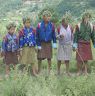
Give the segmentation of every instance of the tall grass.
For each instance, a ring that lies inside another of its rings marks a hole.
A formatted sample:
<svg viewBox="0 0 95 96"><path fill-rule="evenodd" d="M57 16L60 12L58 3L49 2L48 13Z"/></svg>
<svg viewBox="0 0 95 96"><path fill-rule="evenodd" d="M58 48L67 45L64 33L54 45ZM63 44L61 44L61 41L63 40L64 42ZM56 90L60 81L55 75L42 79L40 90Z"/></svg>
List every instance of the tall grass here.
<svg viewBox="0 0 95 96"><path fill-rule="evenodd" d="M94 69L88 76L83 76L75 77L77 76L69 77L64 75L60 76L56 76L53 70L49 76L45 75L40 75L36 77L30 76L26 73L28 72L21 73L18 71L16 71L12 70L10 76L11 77L6 78L2 81L0 81L0 96L95 96L95 73Z"/></svg>

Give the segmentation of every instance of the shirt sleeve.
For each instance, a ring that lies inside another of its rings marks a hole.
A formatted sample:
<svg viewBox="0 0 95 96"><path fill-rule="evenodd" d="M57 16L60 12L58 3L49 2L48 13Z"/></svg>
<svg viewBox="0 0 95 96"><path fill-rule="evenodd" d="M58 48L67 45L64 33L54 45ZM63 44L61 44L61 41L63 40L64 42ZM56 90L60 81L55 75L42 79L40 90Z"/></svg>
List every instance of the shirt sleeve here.
<svg viewBox="0 0 95 96"><path fill-rule="evenodd" d="M18 36L19 47L22 48L24 44L23 34L24 36L23 31L23 29L19 31Z"/></svg>
<svg viewBox="0 0 95 96"><path fill-rule="evenodd" d="M4 53L6 51L7 39L8 38L4 37L2 43L2 48L1 48Z"/></svg>
<svg viewBox="0 0 95 96"><path fill-rule="evenodd" d="M36 42L36 30L37 29L33 28L33 37L35 44Z"/></svg>
<svg viewBox="0 0 95 96"><path fill-rule="evenodd" d="M78 36L79 30L78 25L76 25L75 30L73 33L74 34L73 37L74 35L73 39L73 43L78 43Z"/></svg>
<svg viewBox="0 0 95 96"><path fill-rule="evenodd" d="M36 40L37 46L41 46L41 43L39 35L40 30L39 23L36 29Z"/></svg>
<svg viewBox="0 0 95 96"><path fill-rule="evenodd" d="M56 38L55 27L53 23L52 28L52 32L53 30L52 35L53 43L56 43Z"/></svg>
<svg viewBox="0 0 95 96"><path fill-rule="evenodd" d="M93 29L91 33L91 39L94 46L95 44L95 26L93 26Z"/></svg>
<svg viewBox="0 0 95 96"><path fill-rule="evenodd" d="M59 41L60 37L60 26L59 28L58 26L56 34L57 32L56 37Z"/></svg>

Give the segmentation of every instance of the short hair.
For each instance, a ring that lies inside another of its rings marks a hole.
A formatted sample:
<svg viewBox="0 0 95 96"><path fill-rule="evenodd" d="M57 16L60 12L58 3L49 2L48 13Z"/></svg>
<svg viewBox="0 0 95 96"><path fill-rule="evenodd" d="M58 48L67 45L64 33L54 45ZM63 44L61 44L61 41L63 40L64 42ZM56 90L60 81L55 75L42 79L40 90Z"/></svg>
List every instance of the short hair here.
<svg viewBox="0 0 95 96"><path fill-rule="evenodd" d="M27 21L31 22L31 19L28 17L24 17L23 19L23 23L24 25Z"/></svg>
<svg viewBox="0 0 95 96"><path fill-rule="evenodd" d="M7 30L10 30L13 26L15 29L16 25L13 21L12 23L10 23L6 26Z"/></svg>
<svg viewBox="0 0 95 96"><path fill-rule="evenodd" d="M43 16L52 16L51 12L47 10L46 9L43 13Z"/></svg>
<svg viewBox="0 0 95 96"><path fill-rule="evenodd" d="M91 18L92 17L90 13L88 12L84 12L84 14L82 16L82 20L86 18L86 17Z"/></svg>

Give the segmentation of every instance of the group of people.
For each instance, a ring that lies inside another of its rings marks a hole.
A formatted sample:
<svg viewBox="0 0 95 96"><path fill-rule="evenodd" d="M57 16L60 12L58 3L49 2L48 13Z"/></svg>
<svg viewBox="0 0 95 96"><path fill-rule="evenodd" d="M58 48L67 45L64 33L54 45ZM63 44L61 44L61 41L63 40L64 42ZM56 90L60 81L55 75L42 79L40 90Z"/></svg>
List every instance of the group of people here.
<svg viewBox="0 0 95 96"><path fill-rule="evenodd" d="M38 24L36 29L31 26L31 21L29 17L23 18L23 28L21 28L17 35L15 32L16 28L16 25L13 23L8 24L7 29L7 33L4 37L2 43L1 54L4 58L4 62L6 65L6 74L9 75L10 71L10 64L13 64L15 69L16 64L23 64L27 66L29 64L31 64L32 68L32 71L33 75L38 75L36 74L40 73L41 69L42 60L47 59L48 65L48 73L50 73L51 67L52 61L51 63L52 55L52 48L57 48L57 40L58 42L57 61L57 72L60 76L60 67L63 60L66 66L66 72L69 76L70 74L69 69L69 65L72 55L72 50L76 52L76 56L78 72L77 74L79 75L83 72L86 76L87 74L87 64L88 60L92 60L91 41L90 43L91 39L95 48L95 29L93 25L89 22L91 20L89 20L91 16L89 13L85 13L82 18L82 21L78 24L77 24L75 28L71 28L73 27L70 25L68 20L65 15L64 15L62 19L62 23L60 25L57 29L57 33L54 25L51 21L51 13L47 10L43 12L42 21L39 23Z"/></svg>

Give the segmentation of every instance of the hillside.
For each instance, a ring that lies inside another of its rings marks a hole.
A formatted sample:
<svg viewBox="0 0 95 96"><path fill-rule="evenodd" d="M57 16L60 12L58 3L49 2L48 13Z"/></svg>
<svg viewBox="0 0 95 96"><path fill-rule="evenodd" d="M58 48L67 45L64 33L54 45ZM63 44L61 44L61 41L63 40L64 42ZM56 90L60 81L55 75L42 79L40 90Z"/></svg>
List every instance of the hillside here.
<svg viewBox="0 0 95 96"><path fill-rule="evenodd" d="M25 4L25 0L4 0L0 0L0 17L2 17L6 16L8 12L14 12L14 11L16 12L18 10L23 13L25 13L25 11L29 13L31 12L35 12L39 10L40 10L46 6L50 6L54 8L56 11L57 12L59 13L59 16L62 16L64 12L70 10L73 14L73 15L77 16L81 13L86 9L94 10L95 6L95 0L67 0L69 1L65 0L26 0L27 1ZM34 2L31 2L32 1Z"/></svg>
<svg viewBox="0 0 95 96"><path fill-rule="evenodd" d="M65 0L63 0L59 3L61 4L57 4L59 5L56 7L57 12L60 13L61 17L62 16L64 12L70 10L71 12L74 16L78 16L83 12L86 10L93 10L94 12L95 6L95 0L67 0L69 1Z"/></svg>
<svg viewBox="0 0 95 96"><path fill-rule="evenodd" d="M30 16L32 18L33 24L37 25L36 24L37 21L38 23L38 14L42 9L50 7L50 8L54 9L55 13L58 14L58 17L55 18L58 18L59 21L60 19L64 14L66 11L70 11L74 17L79 18L80 18L81 14L82 13L87 9L92 11L93 14L95 14L95 10L94 12L95 6L94 7L95 3L95 0L67 0L69 1L65 0L0 0L0 21L2 22L3 19L4 23L11 20L14 21L19 21L17 20L21 21L22 19L22 17L26 16ZM94 16L95 18L95 15Z"/></svg>

